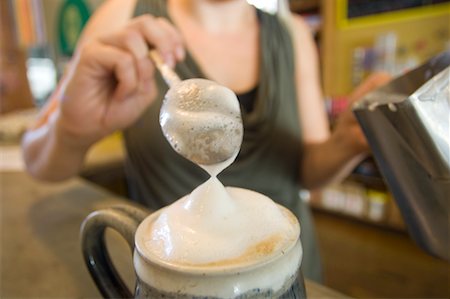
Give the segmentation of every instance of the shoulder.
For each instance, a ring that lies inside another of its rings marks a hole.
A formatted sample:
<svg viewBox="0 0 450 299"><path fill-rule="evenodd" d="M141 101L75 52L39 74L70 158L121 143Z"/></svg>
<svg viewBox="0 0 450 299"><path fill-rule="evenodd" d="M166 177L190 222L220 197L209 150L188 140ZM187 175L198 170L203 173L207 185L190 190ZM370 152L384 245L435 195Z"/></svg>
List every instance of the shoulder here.
<svg viewBox="0 0 450 299"><path fill-rule="evenodd" d="M296 14L292 14L291 23L291 28L295 54L300 62L307 62L305 63L300 63L300 67L303 68L314 65L317 59L318 50L314 38L313 33L310 27L307 23L302 16Z"/></svg>
<svg viewBox="0 0 450 299"><path fill-rule="evenodd" d="M297 14L292 14L292 19L291 17L293 29L292 32L296 43L301 43L304 45L305 43L310 46L314 46L314 40L312 31L310 27L304 19L303 17Z"/></svg>

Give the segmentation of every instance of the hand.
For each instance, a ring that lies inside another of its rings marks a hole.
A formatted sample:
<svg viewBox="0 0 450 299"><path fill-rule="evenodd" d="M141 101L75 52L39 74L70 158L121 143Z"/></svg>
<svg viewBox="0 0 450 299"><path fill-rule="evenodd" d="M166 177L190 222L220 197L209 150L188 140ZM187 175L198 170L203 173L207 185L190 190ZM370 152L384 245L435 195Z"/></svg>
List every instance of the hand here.
<svg viewBox="0 0 450 299"><path fill-rule="evenodd" d="M335 129L341 137L339 138L344 138L348 143L352 150L357 154L369 152L370 149L364 134L360 126L351 109L354 103L362 98L371 91L386 84L391 80L391 76L389 74L382 72L377 72L372 74L358 86L355 89L349 96L349 105L346 111L341 114L337 120Z"/></svg>
<svg viewBox="0 0 450 299"><path fill-rule="evenodd" d="M90 144L115 131L125 128L135 122L152 102L157 94L154 78L154 65L148 57L149 47L157 48L168 64L174 66L176 62L184 59L184 50L181 36L167 20L146 15L130 21L128 25L120 31L105 37L87 42L76 54L73 67L69 72L61 89L58 122L59 127L79 140Z"/></svg>

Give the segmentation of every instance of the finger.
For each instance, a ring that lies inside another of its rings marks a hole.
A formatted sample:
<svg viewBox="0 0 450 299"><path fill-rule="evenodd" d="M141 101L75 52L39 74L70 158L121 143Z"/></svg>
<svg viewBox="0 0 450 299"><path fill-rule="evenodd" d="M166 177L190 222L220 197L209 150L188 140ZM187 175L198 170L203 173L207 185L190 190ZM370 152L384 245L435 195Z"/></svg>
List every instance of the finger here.
<svg viewBox="0 0 450 299"><path fill-rule="evenodd" d="M80 63L89 68L88 73L105 80L113 74L116 80L113 98L123 99L128 95L134 92L138 86L138 79L136 66L134 57L130 52L124 51L116 47L110 46L100 43L96 43L84 48L81 54Z"/></svg>
<svg viewBox="0 0 450 299"><path fill-rule="evenodd" d="M120 100L125 98L129 95L135 92L138 87L139 83L137 73L139 72L135 68L135 61L133 57L126 53L124 53L121 61L117 61L114 70L117 81L118 79L118 84L112 99L118 99Z"/></svg>
<svg viewBox="0 0 450 299"><path fill-rule="evenodd" d="M148 92L152 84L154 77L155 71L155 67L152 61L146 57L139 61L137 67L138 67L138 71L140 75L139 89L143 92Z"/></svg>
<svg viewBox="0 0 450 299"><path fill-rule="evenodd" d="M351 94L349 97L350 102L354 102L354 101L358 100L371 91L388 83L392 78L390 74L383 72L377 72L372 74L365 80L359 85L356 88Z"/></svg>
<svg viewBox="0 0 450 299"><path fill-rule="evenodd" d="M162 25L164 24L161 20L150 15L145 15L137 18L133 20L131 26L134 26L139 29L148 44L158 49L165 61L168 65L173 67L175 65L176 57L177 57L176 50L182 42L180 38L172 34L172 32L167 29L167 25Z"/></svg>
<svg viewBox="0 0 450 299"><path fill-rule="evenodd" d="M135 30L131 29L127 29L114 34L104 37L100 39L101 42L108 45L117 47L123 50L128 51L138 60L139 60L147 56L148 51L148 47L145 40L140 33Z"/></svg>
<svg viewBox="0 0 450 299"><path fill-rule="evenodd" d="M143 81L145 76L147 76L146 70L140 66L143 60L147 59L148 46L142 35L136 30L131 29L127 29L120 32L100 39L100 41L107 45L116 47L130 53L134 58L138 76L139 81Z"/></svg>
<svg viewBox="0 0 450 299"><path fill-rule="evenodd" d="M180 33L167 19L161 18L157 18L157 20L161 26L162 27L166 30L168 34L170 34L175 46L175 56L178 61L182 61L184 59L185 55L184 44L183 39Z"/></svg>

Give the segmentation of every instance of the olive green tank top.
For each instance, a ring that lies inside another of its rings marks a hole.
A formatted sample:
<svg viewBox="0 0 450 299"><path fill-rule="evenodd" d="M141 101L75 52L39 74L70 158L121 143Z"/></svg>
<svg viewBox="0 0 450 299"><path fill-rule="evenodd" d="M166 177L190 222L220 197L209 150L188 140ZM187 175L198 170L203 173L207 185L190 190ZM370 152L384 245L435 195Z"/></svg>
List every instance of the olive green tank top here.
<svg viewBox="0 0 450 299"><path fill-rule="evenodd" d="M299 170L301 150L301 143L294 76L294 56L290 35L281 21L274 15L256 10L260 24L260 47L261 51L259 80L251 110L242 109L244 125L244 137L240 153L235 161L217 177L226 186L234 186L254 190L264 194L293 211L299 219L302 227L302 242L304 251L303 270L305 276L317 280L320 276L320 265L318 261L309 207L299 199ZM166 84L158 73L157 82L159 93L156 100L136 123L123 132L127 151L126 171L132 199L154 209L167 205L187 194L208 179L209 175L199 167L176 153L168 143L162 133L159 123L159 112L164 95L167 90ZM135 16L147 13L169 19L166 8L166 0L139 0L135 12ZM185 60L177 65L176 70L181 79L206 77L188 52Z"/></svg>

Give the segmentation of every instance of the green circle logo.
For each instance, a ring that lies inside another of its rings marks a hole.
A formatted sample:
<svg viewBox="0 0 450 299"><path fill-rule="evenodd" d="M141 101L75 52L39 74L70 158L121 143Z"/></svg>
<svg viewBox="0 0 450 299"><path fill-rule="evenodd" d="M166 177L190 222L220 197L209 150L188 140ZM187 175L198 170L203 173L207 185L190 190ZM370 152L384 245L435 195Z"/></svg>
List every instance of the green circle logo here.
<svg viewBox="0 0 450 299"><path fill-rule="evenodd" d="M87 22L90 16L90 9L83 0L66 0L62 6L59 13L58 22L59 49L63 55L71 56L75 50L76 44L81 33L83 28Z"/></svg>

